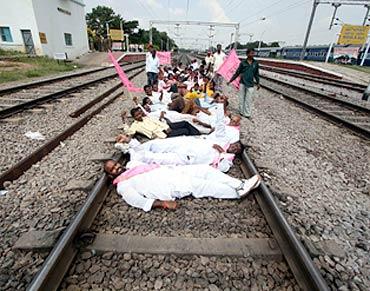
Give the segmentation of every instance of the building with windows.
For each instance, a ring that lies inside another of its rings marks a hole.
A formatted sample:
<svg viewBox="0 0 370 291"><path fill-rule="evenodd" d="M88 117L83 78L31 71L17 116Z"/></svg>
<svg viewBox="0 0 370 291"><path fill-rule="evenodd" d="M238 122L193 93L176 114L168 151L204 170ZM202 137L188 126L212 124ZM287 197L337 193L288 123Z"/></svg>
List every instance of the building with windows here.
<svg viewBox="0 0 370 291"><path fill-rule="evenodd" d="M4 9L0 9L0 49L23 51L29 54L44 55L61 58L65 55L69 59L73 59L87 52L88 52L88 41L83 0L18 0L14 1L6 1L6 4L0 5Z"/></svg>

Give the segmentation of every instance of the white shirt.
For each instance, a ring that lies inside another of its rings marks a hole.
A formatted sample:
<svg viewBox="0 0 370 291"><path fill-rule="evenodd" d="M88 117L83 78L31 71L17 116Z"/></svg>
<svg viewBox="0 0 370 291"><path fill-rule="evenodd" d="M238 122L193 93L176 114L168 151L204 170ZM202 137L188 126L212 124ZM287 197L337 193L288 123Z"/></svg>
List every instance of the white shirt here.
<svg viewBox="0 0 370 291"><path fill-rule="evenodd" d="M160 66L158 57L153 58L151 53L149 51L146 55L146 72L150 72L157 73L159 72L159 66Z"/></svg>
<svg viewBox="0 0 370 291"><path fill-rule="evenodd" d="M216 52L213 56L214 60L214 72L216 72L222 64L223 63L226 56L224 52L221 51L220 53Z"/></svg>
<svg viewBox="0 0 370 291"><path fill-rule="evenodd" d="M205 58L206 65L210 64L211 63L212 64L214 60L212 55L208 56L208 54Z"/></svg>
<svg viewBox="0 0 370 291"><path fill-rule="evenodd" d="M193 70L197 70L199 67L199 66L198 62L195 62L191 64L191 66Z"/></svg>

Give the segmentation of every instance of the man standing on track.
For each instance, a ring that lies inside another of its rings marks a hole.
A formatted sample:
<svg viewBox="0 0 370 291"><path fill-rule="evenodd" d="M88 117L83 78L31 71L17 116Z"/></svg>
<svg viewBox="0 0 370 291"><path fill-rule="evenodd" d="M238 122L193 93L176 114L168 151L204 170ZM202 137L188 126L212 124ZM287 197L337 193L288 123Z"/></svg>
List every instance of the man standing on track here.
<svg viewBox="0 0 370 291"><path fill-rule="evenodd" d="M254 79L256 82L258 91L260 89L259 80L259 66L258 62L254 59L255 51L252 49L247 49L246 53L247 55L247 59L242 61L234 74L228 83L228 86L232 82L240 75L239 102L239 110L241 115L247 118L251 118L251 111L252 99L254 92Z"/></svg>
<svg viewBox="0 0 370 291"><path fill-rule="evenodd" d="M215 90L218 91L222 91L222 87L221 89L222 83L222 77L221 75L217 73L217 71L223 63L225 59L226 55L222 50L222 48L221 44L218 44L217 47L217 51L214 53L213 58L213 69L214 75L213 79L215 83Z"/></svg>
<svg viewBox="0 0 370 291"><path fill-rule="evenodd" d="M148 81L147 82L148 85L152 85L156 82L158 78L159 66L160 66L159 59L156 55L156 52L151 44L149 44L148 47L148 52L146 55L146 72Z"/></svg>

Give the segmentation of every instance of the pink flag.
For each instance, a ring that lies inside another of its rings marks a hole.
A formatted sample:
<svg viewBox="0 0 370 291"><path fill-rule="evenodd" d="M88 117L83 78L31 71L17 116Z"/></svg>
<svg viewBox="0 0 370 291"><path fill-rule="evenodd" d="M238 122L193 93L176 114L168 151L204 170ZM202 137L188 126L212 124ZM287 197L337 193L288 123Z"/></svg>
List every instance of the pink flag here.
<svg viewBox="0 0 370 291"><path fill-rule="evenodd" d="M235 49L232 49L218 70L217 73L224 77L226 80L230 80L233 75L237 69L240 63L240 61L236 53ZM238 77L231 83L233 84L235 88L239 89L240 77Z"/></svg>
<svg viewBox="0 0 370 291"><path fill-rule="evenodd" d="M160 65L166 65L171 64L171 52L161 51L157 51L156 54L157 55L159 59Z"/></svg>
<svg viewBox="0 0 370 291"><path fill-rule="evenodd" d="M125 87L127 87L127 90L131 92L143 92L143 90L144 89L135 87L135 85L129 80L127 76L124 72L119 64L114 57L111 51L108 51L109 58L111 59L112 64L113 64L120 79Z"/></svg>

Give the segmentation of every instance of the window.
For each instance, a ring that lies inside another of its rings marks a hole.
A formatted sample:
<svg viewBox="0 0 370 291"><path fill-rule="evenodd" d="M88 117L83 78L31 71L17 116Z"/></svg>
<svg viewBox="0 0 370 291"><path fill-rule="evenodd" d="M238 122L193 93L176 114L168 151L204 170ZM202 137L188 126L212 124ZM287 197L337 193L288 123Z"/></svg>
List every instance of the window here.
<svg viewBox="0 0 370 291"><path fill-rule="evenodd" d="M72 34L68 33L64 33L65 43L66 46L72 46Z"/></svg>
<svg viewBox="0 0 370 291"><path fill-rule="evenodd" d="M12 36L10 30L10 28L8 27L0 27L1 40L5 42L13 42Z"/></svg>

